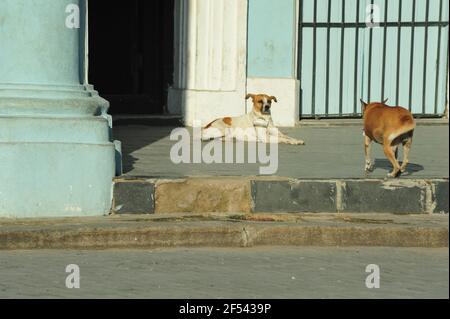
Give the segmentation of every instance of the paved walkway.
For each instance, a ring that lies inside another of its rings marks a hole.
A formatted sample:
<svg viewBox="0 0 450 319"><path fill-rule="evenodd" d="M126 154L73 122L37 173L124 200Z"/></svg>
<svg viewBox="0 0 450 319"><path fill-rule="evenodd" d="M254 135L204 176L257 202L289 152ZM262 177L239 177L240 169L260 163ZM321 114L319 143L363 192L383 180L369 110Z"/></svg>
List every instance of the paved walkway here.
<svg viewBox="0 0 450 319"><path fill-rule="evenodd" d="M304 127L284 129L281 130L290 136L305 139L306 146L279 145L278 170L274 175L298 178L366 178L363 170L364 158L361 126L354 125L331 127L316 127L312 124ZM169 140L169 135L175 126L152 126L129 124L119 124L114 127L114 138L122 141L123 149L124 174L131 176L172 177L220 175L227 176L250 176L259 175L259 167L267 165L253 164L173 164L170 159L170 149L177 142ZM417 127L410 156L410 162L407 173L401 178L440 178L449 176L449 132L448 125L427 125ZM375 144L372 148L375 161L375 171L367 177L384 178L392 166L384 156L381 146Z"/></svg>
<svg viewBox="0 0 450 319"><path fill-rule="evenodd" d="M371 248L265 247L254 248L216 248L144 250L63 251L59 250L0 251L0 298L295 298L449 298L449 259L448 249L392 248L375 247ZM68 289L65 285L67 274L65 270L68 263L80 266L80 289ZM368 275L365 271L368 264L377 264L380 270L380 288L367 289L365 282Z"/></svg>

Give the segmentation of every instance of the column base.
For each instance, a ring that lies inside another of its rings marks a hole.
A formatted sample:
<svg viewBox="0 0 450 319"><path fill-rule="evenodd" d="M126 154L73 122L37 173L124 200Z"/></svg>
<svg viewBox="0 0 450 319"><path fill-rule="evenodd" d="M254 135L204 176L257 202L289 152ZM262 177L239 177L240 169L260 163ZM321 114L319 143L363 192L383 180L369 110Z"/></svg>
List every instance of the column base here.
<svg viewBox="0 0 450 319"><path fill-rule="evenodd" d="M106 113L109 105L107 101L103 99L89 86L74 86L70 88L22 85L0 85L0 217L24 218L31 217L101 216L109 213L112 205L112 187L116 169L115 164L120 162L120 158L116 158L119 143L113 143L111 133L112 118Z"/></svg>
<svg viewBox="0 0 450 319"><path fill-rule="evenodd" d="M192 126L195 121L200 121L203 126L215 119L227 116L239 116L244 114L245 104L245 93L240 94L235 91L217 91L195 90L170 88L169 91L168 101L169 111L172 114L182 114L184 125L188 126Z"/></svg>
<svg viewBox="0 0 450 319"><path fill-rule="evenodd" d="M114 177L114 147L113 143L95 144L51 143L21 143L0 143L0 160L2 168L0 172L0 217L12 217L16 218L31 217L58 217L103 215L109 213L111 207L112 193L112 181Z"/></svg>
<svg viewBox="0 0 450 319"><path fill-rule="evenodd" d="M272 103L272 117L275 125L285 127L293 127L299 122L299 82L297 79L285 78L247 78L247 93L255 93L253 94L263 93L276 96L279 103ZM250 99L247 102L247 112L250 111L253 106Z"/></svg>

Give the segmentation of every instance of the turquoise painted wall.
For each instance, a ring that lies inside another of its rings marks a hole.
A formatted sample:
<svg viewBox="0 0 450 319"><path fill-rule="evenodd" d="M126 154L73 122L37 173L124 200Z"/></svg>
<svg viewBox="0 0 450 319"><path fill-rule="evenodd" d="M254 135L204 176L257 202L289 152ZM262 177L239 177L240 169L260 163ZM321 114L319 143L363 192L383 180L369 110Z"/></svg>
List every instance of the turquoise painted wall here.
<svg viewBox="0 0 450 319"><path fill-rule="evenodd" d="M249 0L248 35L248 56L247 67L248 77L267 77L290 78L295 77L295 44L296 0Z"/></svg>
<svg viewBox="0 0 450 319"><path fill-rule="evenodd" d="M401 32L400 49L399 104L406 107L410 106L413 113L422 113L422 90L424 83L426 87L425 102L425 113L430 115L443 113L445 108L447 71L446 64L448 45L448 27L441 27L439 73L437 64L438 40L438 27L434 26L428 29L427 57L425 61L424 47L425 29L417 26L414 35L414 48L413 69L410 68L411 34L411 27L402 27ZM299 69L302 95L301 110L302 115L311 115L313 102L312 98L313 82L315 83L315 114L324 116L326 101L326 28L317 29L316 37L317 41L316 56L317 61L315 81L313 79L313 28L304 28L302 39L302 63ZM355 65L355 28L346 28L345 33L344 52L343 100L342 114L352 114L355 108L360 112L359 98L368 99L369 28L359 29L359 45L356 84L354 79ZM330 32L330 48L329 115L337 114L339 110L339 101L341 33L340 28L332 28ZM384 97L389 99L388 104L393 105L396 99L397 56L397 41L398 31L396 27L388 27L386 35L386 51ZM382 100L382 88L383 44L384 29L382 25L373 29L371 97L371 101ZM345 22L356 22L356 1L360 1L359 21L364 23L366 15L366 5L370 4L370 0L345 0ZM317 22L327 22L328 0L317 0ZM412 21L413 0L402 0L401 21ZM332 0L331 22L341 22L343 1ZM313 0L303 0L303 22L313 22ZM399 2L390 0L388 4L388 12L387 21L398 22ZM415 16L417 21L425 21L426 0L416 0ZM429 21L439 21L439 0L430 0ZM449 0L443 0L443 21L449 21ZM379 6L381 21L384 21L385 0L375 0L374 4ZM409 75L413 72L412 99L409 105ZM438 91L437 100L437 111L435 114L435 87ZM428 65L424 82L423 80L424 64ZM357 99L353 98L355 84L357 88Z"/></svg>

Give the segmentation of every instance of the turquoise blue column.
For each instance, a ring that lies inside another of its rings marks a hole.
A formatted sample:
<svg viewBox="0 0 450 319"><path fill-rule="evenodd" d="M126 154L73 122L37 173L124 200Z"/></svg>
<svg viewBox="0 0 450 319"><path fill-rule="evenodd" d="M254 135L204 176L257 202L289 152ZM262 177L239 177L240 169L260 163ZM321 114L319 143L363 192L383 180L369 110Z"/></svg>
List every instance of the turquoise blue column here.
<svg viewBox="0 0 450 319"><path fill-rule="evenodd" d="M85 0L0 0L0 217L30 217L103 215L110 211L112 196L112 182L115 172L115 150L111 138L111 120L107 114L108 102L100 97L94 89L85 82ZM72 12L66 12L67 5L76 4L80 9L81 18L80 28L70 28L66 26L66 18Z"/></svg>

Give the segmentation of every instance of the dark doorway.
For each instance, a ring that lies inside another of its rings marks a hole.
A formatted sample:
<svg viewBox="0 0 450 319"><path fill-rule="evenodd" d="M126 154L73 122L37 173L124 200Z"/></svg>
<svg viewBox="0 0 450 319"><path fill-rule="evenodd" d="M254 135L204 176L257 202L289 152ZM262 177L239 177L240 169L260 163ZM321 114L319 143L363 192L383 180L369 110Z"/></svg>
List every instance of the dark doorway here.
<svg viewBox="0 0 450 319"><path fill-rule="evenodd" d="M164 114L167 100L167 90L172 81L173 67L173 42L174 0L129 0L115 5L105 1L94 0L89 2L89 82L94 85L101 95L111 102L110 114Z"/></svg>

